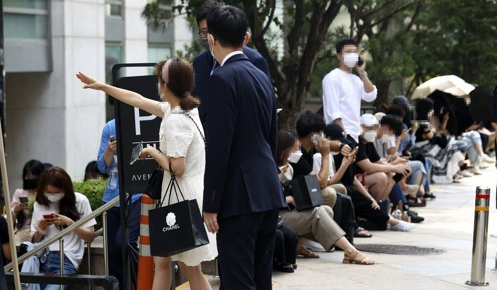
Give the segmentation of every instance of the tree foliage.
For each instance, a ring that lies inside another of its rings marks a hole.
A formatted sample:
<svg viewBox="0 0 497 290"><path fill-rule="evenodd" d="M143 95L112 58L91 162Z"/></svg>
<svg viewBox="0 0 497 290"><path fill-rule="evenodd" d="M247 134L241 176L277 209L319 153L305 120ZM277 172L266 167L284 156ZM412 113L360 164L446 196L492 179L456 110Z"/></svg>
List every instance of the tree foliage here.
<svg viewBox="0 0 497 290"><path fill-rule="evenodd" d="M334 44L341 38L353 38L360 42L362 50L366 50L370 57L366 66L371 78L378 88L378 104L386 102L391 95L409 95L416 85L430 77L443 74L456 74L473 83L488 85L497 79L496 72L497 54L495 43L497 14L495 0L460 1L446 0L284 0L252 0L234 1L226 0L226 4L237 6L245 11L250 26L252 43L267 61L280 107L284 109L279 115L281 127L293 128L297 117L302 113L309 95L321 98L321 80L327 72L336 66ZM182 1L172 9L177 13L192 14L205 0ZM149 3L143 13L150 23L160 24L161 18L154 11L153 4L165 0L156 0ZM350 14L350 23L348 27L332 25L343 7ZM275 53L274 37L284 38L284 56ZM278 15L278 3L282 3L284 14ZM273 34L276 26L277 34Z"/></svg>

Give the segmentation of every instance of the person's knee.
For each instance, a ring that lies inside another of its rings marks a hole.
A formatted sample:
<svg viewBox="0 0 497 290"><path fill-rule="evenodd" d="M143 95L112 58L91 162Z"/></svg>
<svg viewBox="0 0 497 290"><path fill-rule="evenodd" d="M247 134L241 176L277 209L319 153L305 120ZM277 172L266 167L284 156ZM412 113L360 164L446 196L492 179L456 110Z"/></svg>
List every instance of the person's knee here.
<svg viewBox="0 0 497 290"><path fill-rule="evenodd" d="M322 188L322 193L323 199L325 204L331 207L332 207L335 205L337 198L337 194L334 188L333 188L329 186L323 189Z"/></svg>

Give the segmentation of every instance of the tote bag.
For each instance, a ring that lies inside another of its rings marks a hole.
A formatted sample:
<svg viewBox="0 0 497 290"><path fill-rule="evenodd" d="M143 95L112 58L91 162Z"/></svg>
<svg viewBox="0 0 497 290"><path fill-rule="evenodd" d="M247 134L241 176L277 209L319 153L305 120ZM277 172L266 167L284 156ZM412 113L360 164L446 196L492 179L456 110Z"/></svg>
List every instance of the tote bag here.
<svg viewBox="0 0 497 290"><path fill-rule="evenodd" d="M172 171L170 171L171 175L171 180L169 183L164 196L157 208L149 211L150 227L150 243L152 256L158 256L167 257L199 247L209 243L203 220L201 216L198 204L196 200L185 200L180 188ZM179 202L170 204L172 194L174 194ZM162 207L162 204L168 195L168 205ZM178 197L181 196L182 202Z"/></svg>

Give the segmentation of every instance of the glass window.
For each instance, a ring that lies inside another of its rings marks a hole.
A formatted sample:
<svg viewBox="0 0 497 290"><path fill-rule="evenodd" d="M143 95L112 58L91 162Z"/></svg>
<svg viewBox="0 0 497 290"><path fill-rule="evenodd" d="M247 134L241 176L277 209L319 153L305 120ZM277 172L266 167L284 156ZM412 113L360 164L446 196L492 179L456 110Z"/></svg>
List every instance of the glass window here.
<svg viewBox="0 0 497 290"><path fill-rule="evenodd" d="M47 38L47 16L45 15L7 14L7 12L4 16L4 26L5 38L20 39L43 39Z"/></svg>
<svg viewBox="0 0 497 290"><path fill-rule="evenodd" d="M162 46L149 46L148 49L148 62L152 63L156 63L160 61L161 60L167 59L171 57L171 49L170 47ZM150 68L149 71L150 74L153 74L155 68Z"/></svg>
<svg viewBox="0 0 497 290"><path fill-rule="evenodd" d="M48 16L47 0L4 0L4 34L6 39L45 39L49 36L48 29Z"/></svg>
<svg viewBox="0 0 497 290"><path fill-rule="evenodd" d="M123 49L121 44L115 43L107 43L105 47L105 51L106 63L105 65L106 69L106 82L109 84L113 83L112 82L112 68L115 64L124 62L123 61Z"/></svg>
<svg viewBox="0 0 497 290"><path fill-rule="evenodd" d="M106 16L116 16L121 17L123 13L123 1L121 0L106 0Z"/></svg>
<svg viewBox="0 0 497 290"><path fill-rule="evenodd" d="M4 0L3 2L5 7L27 8L34 9L42 9L47 10L47 0Z"/></svg>

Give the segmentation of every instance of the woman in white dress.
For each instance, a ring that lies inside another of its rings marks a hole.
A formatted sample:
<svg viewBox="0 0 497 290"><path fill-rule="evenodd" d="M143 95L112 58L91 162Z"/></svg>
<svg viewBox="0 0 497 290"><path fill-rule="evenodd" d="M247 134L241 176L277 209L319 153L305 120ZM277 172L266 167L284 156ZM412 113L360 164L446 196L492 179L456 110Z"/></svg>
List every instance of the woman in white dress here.
<svg viewBox="0 0 497 290"><path fill-rule="evenodd" d="M84 88L101 90L119 100L130 105L141 109L157 116L163 118L159 133L160 151L152 147L144 148L140 157L142 159L149 157L154 158L165 171L170 171L170 166L186 199L196 199L200 208L203 200L203 181L205 166L205 152L204 133L201 125L197 108L199 101L190 95L194 85L194 74L192 66L185 60L178 58L174 58L167 61L162 61L157 64L156 69L158 77L158 88L162 102L155 101L144 97L134 92L111 86L97 81L81 73L76 74L78 78L85 84ZM201 271L200 262L212 260L217 256L216 238L213 234L208 233L210 243L201 247L169 257L154 257L155 270L153 286L152 290L161 290L170 288L172 278L171 261L178 261L181 271L189 281L191 289L211 289L209 283ZM171 176L166 173L163 180L162 191L164 193ZM171 203L177 202L173 195Z"/></svg>

